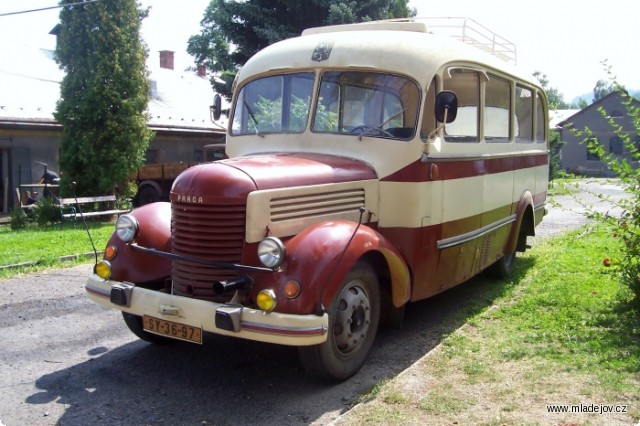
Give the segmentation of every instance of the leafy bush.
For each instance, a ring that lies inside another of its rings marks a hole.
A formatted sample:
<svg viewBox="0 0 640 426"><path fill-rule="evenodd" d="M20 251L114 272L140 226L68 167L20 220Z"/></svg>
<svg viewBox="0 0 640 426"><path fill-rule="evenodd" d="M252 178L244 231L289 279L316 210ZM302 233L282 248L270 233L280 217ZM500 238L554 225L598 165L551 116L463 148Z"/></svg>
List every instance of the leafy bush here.
<svg viewBox="0 0 640 426"><path fill-rule="evenodd" d="M623 211L619 217L591 210L589 213L591 217L601 222L610 224L614 228L613 237L621 239L624 243L621 258L615 262L619 269L622 282L630 288L635 296L636 302L640 303L640 170L638 166L640 162L640 151L635 139L640 135L640 108L637 102L620 86L616 85L616 89L622 97L627 110L627 114L636 130L635 134L631 134L623 128L622 124L612 117L601 106L599 111L613 129L615 133L623 142L623 146L628 153L627 157L619 156L606 151L595 136L593 131L589 128L581 129L571 128L572 132L581 139L591 153L598 156L620 180L622 187L629 196L618 201L608 200Z"/></svg>
<svg viewBox="0 0 640 426"><path fill-rule="evenodd" d="M28 222L28 217L26 213L20 207L16 207L11 211L10 222L10 226L12 230L15 230L25 228Z"/></svg>
<svg viewBox="0 0 640 426"><path fill-rule="evenodd" d="M33 209L33 213L35 217L36 221L39 226L46 226L50 224L57 223L61 222L61 215L59 207L54 203L52 199L47 197L44 197L38 201Z"/></svg>

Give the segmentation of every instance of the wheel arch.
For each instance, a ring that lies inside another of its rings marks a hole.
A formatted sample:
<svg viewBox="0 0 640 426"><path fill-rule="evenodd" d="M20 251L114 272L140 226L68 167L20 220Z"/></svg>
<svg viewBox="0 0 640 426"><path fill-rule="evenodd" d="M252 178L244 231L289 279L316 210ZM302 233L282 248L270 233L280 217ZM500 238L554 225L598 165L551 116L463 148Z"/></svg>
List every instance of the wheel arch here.
<svg viewBox="0 0 640 426"><path fill-rule="evenodd" d="M328 307L345 277L358 261L366 261L375 271L383 291L389 291L394 307L401 307L410 300L411 281L409 268L397 249L379 233L370 227L349 221L334 221L315 224L285 243L290 261L288 262L286 275L299 277L302 282L313 282L315 289L315 300Z"/></svg>
<svg viewBox="0 0 640 426"><path fill-rule="evenodd" d="M510 234L505 252L510 253L514 251L524 252L526 249L526 239L520 236L535 236L535 222L533 197L530 191L526 191L521 195L516 207L516 218Z"/></svg>

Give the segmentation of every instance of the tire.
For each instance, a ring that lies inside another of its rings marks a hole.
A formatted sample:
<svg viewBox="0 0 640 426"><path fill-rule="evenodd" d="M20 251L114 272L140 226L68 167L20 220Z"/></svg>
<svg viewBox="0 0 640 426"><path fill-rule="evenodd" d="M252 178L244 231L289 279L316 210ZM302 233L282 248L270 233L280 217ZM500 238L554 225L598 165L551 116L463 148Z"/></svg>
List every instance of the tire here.
<svg viewBox="0 0 640 426"><path fill-rule="evenodd" d="M329 327L327 341L319 345L299 347L299 353L301 362L306 371L326 381L333 382L343 381L357 373L364 363L375 339L380 319L380 294L378 280L372 268L367 263L357 263L344 279L328 312L329 316Z"/></svg>
<svg viewBox="0 0 640 426"><path fill-rule="evenodd" d="M492 265L490 267L490 273L495 277L502 280L508 280L512 275L514 270L516 258L516 254L515 251L509 254L506 254L500 259Z"/></svg>
<svg viewBox="0 0 640 426"><path fill-rule="evenodd" d="M524 252L526 249L527 236L525 233L519 232L516 247L513 252L504 254L504 256L488 268L489 273L496 278L503 280L510 279L515 268L516 258L516 252L519 250Z"/></svg>
<svg viewBox="0 0 640 426"><path fill-rule="evenodd" d="M152 203L160 201L160 195L157 189L149 185L145 185L138 191L137 197L138 205L141 206Z"/></svg>
<svg viewBox="0 0 640 426"><path fill-rule="evenodd" d="M173 339L161 336L148 332L143 329L142 321L141 317L136 315L130 314L126 312L121 312L125 323L132 333L141 339L154 344L164 345L168 345L173 343L176 341Z"/></svg>

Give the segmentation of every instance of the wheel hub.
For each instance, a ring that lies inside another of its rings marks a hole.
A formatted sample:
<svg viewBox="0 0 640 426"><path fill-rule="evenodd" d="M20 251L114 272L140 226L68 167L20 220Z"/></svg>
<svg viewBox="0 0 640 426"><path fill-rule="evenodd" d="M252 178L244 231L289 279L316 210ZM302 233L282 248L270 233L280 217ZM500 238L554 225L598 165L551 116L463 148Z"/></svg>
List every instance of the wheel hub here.
<svg viewBox="0 0 640 426"><path fill-rule="evenodd" d="M370 302L366 294L362 288L354 284L346 287L341 294L336 315L334 330L335 342L338 349L343 353L348 353L354 350L365 340L370 324L370 317L371 311Z"/></svg>

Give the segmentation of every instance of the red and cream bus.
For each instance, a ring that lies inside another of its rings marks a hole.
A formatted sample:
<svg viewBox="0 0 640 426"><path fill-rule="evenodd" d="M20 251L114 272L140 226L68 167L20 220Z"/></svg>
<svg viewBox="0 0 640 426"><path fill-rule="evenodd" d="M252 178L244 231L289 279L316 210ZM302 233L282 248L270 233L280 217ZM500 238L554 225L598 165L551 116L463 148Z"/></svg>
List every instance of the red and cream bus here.
<svg viewBox="0 0 640 426"><path fill-rule="evenodd" d="M452 38L432 34L422 21L389 21L309 29L300 36L271 45L253 56L237 74L227 139L227 159L188 168L174 182L169 201L149 204L119 218L115 231L85 288L91 300L122 311L127 326L140 338L156 343L178 339L201 343L205 332L299 347L301 362L308 371L333 381L344 380L359 371L373 343L381 316L400 313L406 304L433 296L489 268L504 277L512 271L516 252L522 252L544 214L548 176L547 111L546 96L537 82L506 62Z"/></svg>

